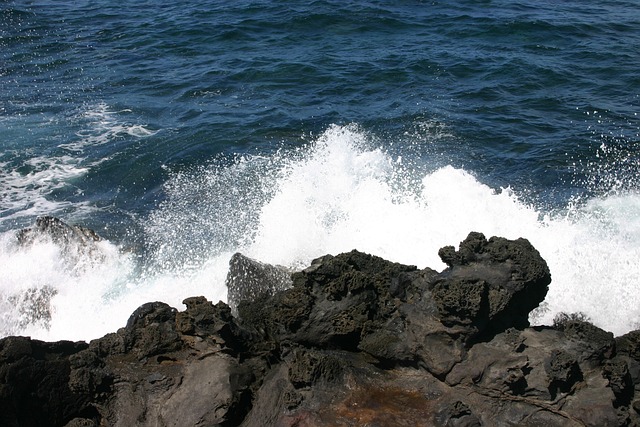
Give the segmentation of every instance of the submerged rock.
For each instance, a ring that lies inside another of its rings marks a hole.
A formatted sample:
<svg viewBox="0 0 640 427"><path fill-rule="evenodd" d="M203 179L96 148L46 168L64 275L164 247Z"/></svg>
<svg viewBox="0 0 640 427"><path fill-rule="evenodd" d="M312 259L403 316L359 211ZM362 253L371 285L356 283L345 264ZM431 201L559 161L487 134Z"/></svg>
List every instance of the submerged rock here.
<svg viewBox="0 0 640 427"><path fill-rule="evenodd" d="M44 216L37 219L33 227L22 229L15 234L17 245L21 250L37 243L51 243L56 246L59 251L61 265L72 274L81 272L86 268L103 261L105 257L104 250L97 245L103 240L96 232L88 228L75 225L69 225L57 218L50 216ZM45 282L22 291L7 295L0 295L16 310L15 328L20 330L29 325L38 325L45 328L49 327L52 313L51 300L59 292L53 285Z"/></svg>
<svg viewBox="0 0 640 427"><path fill-rule="evenodd" d="M104 241L94 230L76 225L70 225L55 217L50 216L38 217L34 226L20 230L15 234L18 245L25 247L38 243L52 243L59 249L60 259L65 267L71 272L80 272L84 269L104 261L106 257L105 249L100 244Z"/></svg>
<svg viewBox="0 0 640 427"><path fill-rule="evenodd" d="M76 247L86 247L89 251L94 243L102 240L100 236L94 231L88 228L75 225L69 225L58 218L50 216L36 218L36 222L33 227L20 230L17 234L18 242L23 245L28 245L39 239L47 238L66 249L70 249Z"/></svg>
<svg viewBox="0 0 640 427"><path fill-rule="evenodd" d="M544 298L551 278L546 263L526 240L487 239L474 232L456 249L445 247L439 253L449 268L441 272L395 263L357 251L319 258L303 271L294 273L288 289L275 289L264 272L271 267L256 263L264 281L251 282L249 288L258 285L259 292L238 293L237 315L224 303L213 304L201 296L185 299L186 310L180 312L160 302L145 304L134 312L124 328L90 343L44 343L20 337L0 339L0 424L10 426L148 426L218 425L223 426L324 426L349 425L476 426L488 425L575 426L639 425L637 391L640 384L640 332L616 338L578 317L569 317L554 327L528 327L527 316Z"/></svg>

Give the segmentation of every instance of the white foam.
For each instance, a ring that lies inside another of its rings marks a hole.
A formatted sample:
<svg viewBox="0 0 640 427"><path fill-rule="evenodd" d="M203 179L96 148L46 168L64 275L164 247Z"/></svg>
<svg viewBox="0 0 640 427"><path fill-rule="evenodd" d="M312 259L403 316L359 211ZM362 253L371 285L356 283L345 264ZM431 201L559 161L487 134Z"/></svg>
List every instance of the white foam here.
<svg viewBox="0 0 640 427"><path fill-rule="evenodd" d="M129 123L123 119L123 115L133 112L128 109L116 111L112 110L106 103L99 103L92 105L78 113L72 120L82 124L82 129L75 133L78 139L69 143L61 144L58 147L74 152L81 152L88 147L103 145L123 136L130 136L141 138L154 135L158 132L148 128L144 125Z"/></svg>
<svg viewBox="0 0 640 427"><path fill-rule="evenodd" d="M23 163L31 169L26 175L8 167L7 163L0 164L0 185L3 189L3 199L0 208L0 214L5 220L23 216L28 216L55 212L70 206L70 202L49 200L46 195L65 186L69 181L85 174L88 169L79 165L78 160L69 156L62 156L58 157L35 157L28 159Z"/></svg>
<svg viewBox="0 0 640 427"><path fill-rule="evenodd" d="M535 319L537 323L549 324L557 312L582 312L588 315L595 324L618 335L640 327L640 295L637 291L640 274L640 197L636 194L629 194L589 200L586 204L569 209L564 216L557 216L546 221L546 226L536 235L530 237L531 242L536 246L549 265L552 273L552 283L539 318Z"/></svg>
<svg viewBox="0 0 640 427"><path fill-rule="evenodd" d="M569 206L561 212L546 212L524 203L511 189L493 190L464 170L448 166L426 172L413 170L403 160L375 147L370 137L356 126L332 126L313 143L295 150L282 151L270 156L248 156L173 174L166 186L167 200L144 221L149 260L142 266L134 266L132 257L118 253L78 276L61 269L55 251L47 247L40 248L41 253L3 249L3 265L20 265L2 280L2 290L53 282L59 292L54 298L55 312L49 328L37 327L24 331L43 339L90 339L123 326L131 312L143 302L161 300L180 309L183 298L201 294L213 301L225 298L224 282L231 254L238 251L266 262L301 268L317 256L357 249L399 262L440 270L445 267L436 254L440 247L459 244L471 230L514 239L522 236L530 240L549 264L553 281L543 308L531 318L537 323L550 324L557 312L584 312L600 327L620 335L636 327L640 319L640 294L635 292L640 274L640 195L632 193L620 194Z"/></svg>
<svg viewBox="0 0 640 427"><path fill-rule="evenodd" d="M381 150L363 148L363 135L356 127L331 127L303 159L287 164L280 173L275 194L261 209L257 236L246 249L248 255L273 263L285 264L293 262L304 264L314 257L327 253L337 253L357 248L395 261L441 269L445 267L436 254L440 247L459 242L472 230L484 231L491 235L519 236L523 224L537 225L538 212L522 204L507 189L497 193L479 182L464 170L447 167L439 169L425 175L416 189L410 189L402 160L392 158Z"/></svg>

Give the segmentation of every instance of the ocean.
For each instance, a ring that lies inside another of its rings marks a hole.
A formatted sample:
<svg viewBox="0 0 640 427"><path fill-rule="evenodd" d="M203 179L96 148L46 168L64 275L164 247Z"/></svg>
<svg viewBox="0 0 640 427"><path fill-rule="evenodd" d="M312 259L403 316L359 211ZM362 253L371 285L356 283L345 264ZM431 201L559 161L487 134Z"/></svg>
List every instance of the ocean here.
<svg viewBox="0 0 640 427"><path fill-rule="evenodd" d="M90 340L121 328L139 304L160 300L182 310L182 299L200 294L215 302L226 299L225 279L231 255L237 251L264 262L302 269L317 257L356 249L399 262L442 270L438 248L459 243L471 230L502 237L529 239L549 264L552 280L545 303L531 315L531 324L550 324L559 312L581 312L598 326L619 335L640 327L640 5L634 1L457 0L445 1L234 1L2 0L0 10L0 336L26 335L45 340ZM81 254L71 262L61 248L46 240L19 246L15 233L46 214L93 229L103 237L99 255ZM51 296L45 308L34 295Z"/></svg>

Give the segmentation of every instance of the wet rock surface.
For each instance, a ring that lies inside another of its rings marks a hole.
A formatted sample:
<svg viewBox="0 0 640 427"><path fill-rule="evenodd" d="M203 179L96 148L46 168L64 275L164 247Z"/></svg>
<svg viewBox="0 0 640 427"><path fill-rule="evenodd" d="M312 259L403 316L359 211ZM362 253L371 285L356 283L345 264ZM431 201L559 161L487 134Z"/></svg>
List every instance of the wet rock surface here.
<svg viewBox="0 0 640 427"><path fill-rule="evenodd" d="M96 250L94 245L103 239L94 231L88 228L76 225L70 225L55 217L49 216L44 216L36 219L34 226L20 230L16 235L18 242L22 245L28 245L38 240L47 239L60 246L62 250L70 255L74 252L92 252Z"/></svg>
<svg viewBox="0 0 640 427"><path fill-rule="evenodd" d="M444 247L439 254L448 267L441 272L394 263L358 251L315 259L307 269L292 274L288 289L275 288L268 275L251 285L251 301L240 292L233 309L224 303L213 304L202 297L187 298L183 312L159 302L145 304L135 311L124 328L89 343L47 343L22 337L0 339L0 425L7 426L411 426L596 426L639 425L640 401L635 393L640 386L640 331L616 338L577 316L566 316L550 327L528 327L528 314L544 300L551 278L545 262L527 240L488 239L472 232L458 248ZM253 277L276 268L258 263Z"/></svg>
<svg viewBox="0 0 640 427"><path fill-rule="evenodd" d="M228 290L227 302L232 308L234 312L240 302L246 300L253 300L268 297L279 291L287 289L292 286L291 275L292 271L282 266L273 266L250 258L240 253L236 253L232 257L229 263L229 270L226 279L225 284Z"/></svg>

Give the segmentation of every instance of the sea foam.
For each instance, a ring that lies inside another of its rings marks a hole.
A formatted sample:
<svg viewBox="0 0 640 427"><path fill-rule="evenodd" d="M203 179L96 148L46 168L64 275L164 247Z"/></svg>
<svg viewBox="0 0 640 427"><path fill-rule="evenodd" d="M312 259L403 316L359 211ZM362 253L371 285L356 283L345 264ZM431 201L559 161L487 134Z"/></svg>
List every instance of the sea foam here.
<svg viewBox="0 0 640 427"><path fill-rule="evenodd" d="M128 136L137 139L153 136L157 131L149 129L144 124L132 123L125 119L131 110L116 111L103 102L82 107L65 119L77 129L74 135L64 137L68 141L58 144L56 148L43 154L39 147L21 147L21 151L29 154L22 156L10 151L0 155L0 186L3 190L3 198L0 207L0 215L4 223L15 222L24 223L23 219L41 215L53 215L65 212L77 212L81 210L89 213L93 210L89 203L62 201L50 196L57 191L74 187L73 182L84 176L91 170L109 159L108 155L93 158L87 153L97 146L111 144ZM39 131L44 132L47 128L47 124L40 124ZM15 143L28 145L32 141L19 141ZM21 120L15 117L11 120ZM55 139L56 135L48 137Z"/></svg>

